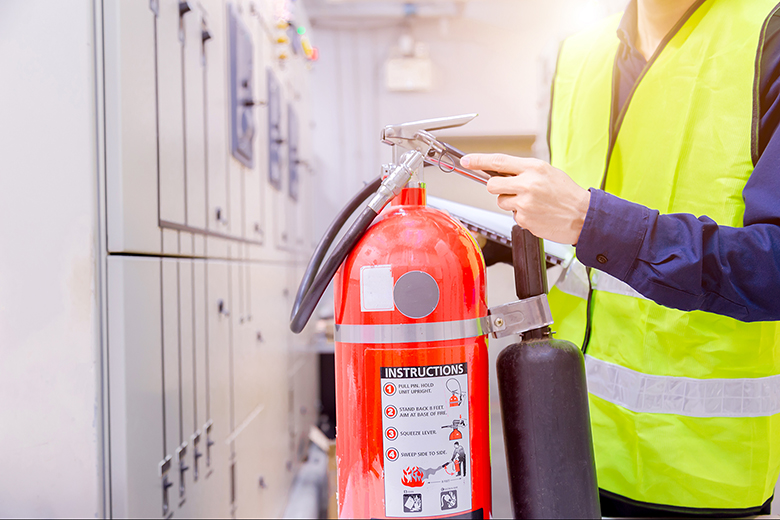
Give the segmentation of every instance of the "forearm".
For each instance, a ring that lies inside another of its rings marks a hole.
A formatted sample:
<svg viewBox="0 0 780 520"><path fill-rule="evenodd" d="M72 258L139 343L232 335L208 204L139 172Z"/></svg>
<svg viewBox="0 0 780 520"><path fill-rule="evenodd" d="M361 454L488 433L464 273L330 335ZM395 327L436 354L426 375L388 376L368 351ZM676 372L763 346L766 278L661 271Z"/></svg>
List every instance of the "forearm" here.
<svg viewBox="0 0 780 520"><path fill-rule="evenodd" d="M745 321L780 320L780 226L769 223L754 223L741 228L719 226L709 218L683 214L660 215L657 211L622 200L598 190L591 190L591 201L577 248L578 259L584 264L604 271L627 283L644 296L662 305L683 310L702 310L728 316Z"/></svg>

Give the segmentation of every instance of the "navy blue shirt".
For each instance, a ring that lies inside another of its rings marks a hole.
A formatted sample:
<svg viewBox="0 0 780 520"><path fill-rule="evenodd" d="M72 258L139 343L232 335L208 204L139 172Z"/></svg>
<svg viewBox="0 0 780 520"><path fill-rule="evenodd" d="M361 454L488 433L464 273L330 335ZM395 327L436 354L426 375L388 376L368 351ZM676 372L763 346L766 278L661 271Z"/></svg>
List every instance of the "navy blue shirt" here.
<svg viewBox="0 0 780 520"><path fill-rule="evenodd" d="M720 226L708 217L685 214L661 214L657 211L616 197L592 187L590 204L577 247L577 257L584 264L604 271L624 281L646 297L662 305L686 311L702 310L732 317L744 321L780 321L780 133L776 132L780 119L780 15L774 15L768 23L759 74L759 106L758 161L743 191L745 210L742 228ZM636 0L631 0L617 32L621 40L613 82L613 124L647 63L636 47Z"/></svg>

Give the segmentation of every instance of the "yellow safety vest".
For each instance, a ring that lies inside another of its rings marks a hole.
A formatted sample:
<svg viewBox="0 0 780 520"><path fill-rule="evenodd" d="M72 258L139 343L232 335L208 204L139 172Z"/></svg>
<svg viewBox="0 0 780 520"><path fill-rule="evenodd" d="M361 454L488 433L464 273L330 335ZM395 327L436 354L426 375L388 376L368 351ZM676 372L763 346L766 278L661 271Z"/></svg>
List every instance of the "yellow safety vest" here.
<svg viewBox="0 0 780 520"><path fill-rule="evenodd" d="M636 501L687 508L744 509L758 507L771 497L780 469L780 330L777 323L745 323L701 311L685 312L663 307L643 298L596 287L592 302L592 333L586 357L591 414L599 487ZM752 141L757 126L754 97L757 52L767 18L778 0L708 0L699 7L649 64L622 115L622 122L609 153L613 66L619 43L616 31L621 15L614 16L593 29L567 39L561 49L553 90L550 137L552 164L566 172L583 187L599 187L606 172L606 192L666 213L686 213L709 216L720 225L742 227L744 208L742 191L753 170ZM552 289L550 299L559 337L581 344L585 330L585 300Z"/></svg>

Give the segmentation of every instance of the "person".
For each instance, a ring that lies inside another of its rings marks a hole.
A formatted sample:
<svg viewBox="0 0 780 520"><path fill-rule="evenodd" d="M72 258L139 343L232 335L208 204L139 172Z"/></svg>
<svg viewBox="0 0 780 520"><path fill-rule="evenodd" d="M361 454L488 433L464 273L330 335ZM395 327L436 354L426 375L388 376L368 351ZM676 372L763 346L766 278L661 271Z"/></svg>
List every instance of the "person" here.
<svg viewBox="0 0 780 520"><path fill-rule="evenodd" d="M457 467L458 471L457 472L458 476L466 477L466 456L464 448L456 441L454 444L454 451L451 460L453 463L457 459L458 463Z"/></svg>
<svg viewBox="0 0 780 520"><path fill-rule="evenodd" d="M563 42L553 83L549 133L551 162L493 154L471 154L460 161L467 168L507 172L514 176L492 178L487 185L502 209L514 212L516 222L540 237L576 246L577 260L587 267L585 299L552 288L549 298L559 336L582 345L585 357L595 457L604 516L742 516L769 513L780 464L780 274L780 89L780 18L777 0L632 0L625 11Z"/></svg>

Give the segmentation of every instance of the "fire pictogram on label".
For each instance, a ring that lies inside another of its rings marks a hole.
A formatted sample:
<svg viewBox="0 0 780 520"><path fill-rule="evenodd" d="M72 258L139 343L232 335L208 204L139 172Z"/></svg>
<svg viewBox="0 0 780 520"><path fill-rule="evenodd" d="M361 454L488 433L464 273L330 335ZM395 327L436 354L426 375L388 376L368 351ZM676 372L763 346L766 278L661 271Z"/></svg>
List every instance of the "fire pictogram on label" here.
<svg viewBox="0 0 780 520"><path fill-rule="evenodd" d="M424 473L419 467L415 466L413 467L408 467L403 470L403 476L401 480L402 484L409 487L419 487L423 486L424 482Z"/></svg>

